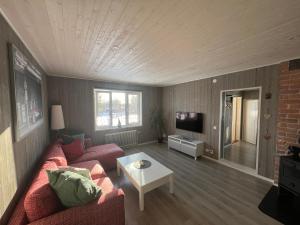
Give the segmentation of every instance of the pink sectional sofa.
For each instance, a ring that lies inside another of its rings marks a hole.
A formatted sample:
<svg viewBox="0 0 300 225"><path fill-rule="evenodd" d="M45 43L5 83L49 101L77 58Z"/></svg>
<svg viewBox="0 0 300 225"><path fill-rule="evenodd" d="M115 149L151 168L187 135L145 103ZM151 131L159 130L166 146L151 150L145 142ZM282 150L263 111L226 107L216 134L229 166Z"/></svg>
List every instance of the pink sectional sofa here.
<svg viewBox="0 0 300 225"><path fill-rule="evenodd" d="M86 149L86 153L81 156L74 161L70 162L72 163L76 163L86 161L94 160L98 160L103 167L106 171L116 168L116 158L120 157L124 155L124 151L118 146L115 144L105 144L107 145L102 145L90 147Z"/></svg>
<svg viewBox="0 0 300 225"><path fill-rule="evenodd" d="M124 198L123 190L114 188L113 184L107 176L105 171L111 170L116 167L116 158L123 156L124 152L121 148L114 144L103 145L87 148L84 155L72 162L67 162L66 158L60 144L57 142L49 146L41 167L32 182L28 190L18 203L10 220L8 225L23 225L27 224L34 225L40 225L44 224L51 225L102 225L125 225ZM90 169L92 180L102 189L102 194L99 199L82 206L64 209L59 200L49 184L46 169L55 169L66 165L77 167Z"/></svg>

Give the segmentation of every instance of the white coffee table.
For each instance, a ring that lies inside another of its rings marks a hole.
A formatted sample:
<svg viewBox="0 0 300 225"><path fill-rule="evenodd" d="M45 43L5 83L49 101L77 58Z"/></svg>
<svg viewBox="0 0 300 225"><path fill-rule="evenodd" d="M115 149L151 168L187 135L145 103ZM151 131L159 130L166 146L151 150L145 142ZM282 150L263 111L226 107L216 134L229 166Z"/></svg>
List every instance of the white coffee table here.
<svg viewBox="0 0 300 225"><path fill-rule="evenodd" d="M119 177L121 169L133 185L139 192L139 207L142 212L144 209L144 194L154 189L167 183L169 183L169 190L172 195L173 191L174 179L173 171L169 169L160 163L143 152L134 154L118 158L117 159L117 172ZM138 169L132 164L138 160L147 160L151 162L151 166L147 168L143 169Z"/></svg>

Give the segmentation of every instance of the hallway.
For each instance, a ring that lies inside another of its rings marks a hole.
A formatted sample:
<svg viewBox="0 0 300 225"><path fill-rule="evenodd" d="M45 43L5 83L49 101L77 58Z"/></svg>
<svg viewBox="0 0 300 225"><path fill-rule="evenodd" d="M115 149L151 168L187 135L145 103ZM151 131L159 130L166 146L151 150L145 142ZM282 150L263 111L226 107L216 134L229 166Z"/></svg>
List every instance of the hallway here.
<svg viewBox="0 0 300 225"><path fill-rule="evenodd" d="M237 163L241 165L249 167L253 169L256 169L256 145L244 141L240 141L233 144L225 146L224 149L224 159L225 159L232 162Z"/></svg>

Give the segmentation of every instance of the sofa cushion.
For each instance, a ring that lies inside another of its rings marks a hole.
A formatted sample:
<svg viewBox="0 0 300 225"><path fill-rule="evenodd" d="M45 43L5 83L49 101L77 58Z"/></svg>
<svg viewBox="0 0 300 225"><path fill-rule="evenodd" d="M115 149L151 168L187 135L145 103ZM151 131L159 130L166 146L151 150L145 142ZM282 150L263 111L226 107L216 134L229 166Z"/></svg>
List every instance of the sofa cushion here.
<svg viewBox="0 0 300 225"><path fill-rule="evenodd" d="M84 154L83 144L80 139L76 139L76 140L69 144L63 145L62 146L63 151L68 161L76 160L78 158Z"/></svg>
<svg viewBox="0 0 300 225"><path fill-rule="evenodd" d="M124 156L124 152L120 147L115 144L107 144L103 145L95 146L88 148L84 154L75 160L71 162L74 163L92 160L98 160L105 170L110 170L116 168L116 158Z"/></svg>
<svg viewBox="0 0 300 225"><path fill-rule="evenodd" d="M24 208L26 212L29 223L39 219L50 215L62 209L62 206L54 191L52 189L49 184L48 179L46 172L47 169L57 169L56 163L51 161L46 161L37 175L34 179L25 197L24 202Z"/></svg>
<svg viewBox="0 0 300 225"><path fill-rule="evenodd" d="M121 195L125 195L124 194L122 190L123 189L119 189L115 188L111 181L108 177L103 177L105 178L101 178L94 180L93 181L101 188L102 192L102 193L99 199L97 204L101 205L102 204L106 202L110 201L115 198Z"/></svg>
<svg viewBox="0 0 300 225"><path fill-rule="evenodd" d="M50 185L55 191L61 202L64 206L68 208L73 207L84 205L98 198L101 194L101 188L95 184L92 180L77 173L69 171L59 170L47 170Z"/></svg>
<svg viewBox="0 0 300 225"><path fill-rule="evenodd" d="M67 160L65 155L61 147L61 144L58 142L56 142L48 147L48 151L44 158L45 161L51 161L55 162L57 166L67 166Z"/></svg>
<svg viewBox="0 0 300 225"><path fill-rule="evenodd" d="M97 160L92 160L90 161L81 162L72 164L68 165L70 166L80 168L85 168L89 170L91 174L92 179L98 179L96 178L106 177L106 174L103 168L99 163Z"/></svg>
<svg viewBox="0 0 300 225"><path fill-rule="evenodd" d="M99 199L91 202L83 206L69 208L42 219L31 224L40 225L79 225L89 225L93 224L102 225L124 225L125 223L124 195L124 192L120 189L113 189L112 185L108 178L102 178L94 182L102 184L102 189L106 189L105 193L101 195Z"/></svg>
<svg viewBox="0 0 300 225"><path fill-rule="evenodd" d="M102 193L99 200L101 201L99 202L103 202L107 196L109 194L115 189L114 186L111 181L108 177L104 177L97 179L93 180L94 183L101 188L102 192Z"/></svg>
<svg viewBox="0 0 300 225"><path fill-rule="evenodd" d="M7 225L27 225L28 223L28 221L26 213L24 207L24 201L25 195L23 195L20 200L17 204Z"/></svg>

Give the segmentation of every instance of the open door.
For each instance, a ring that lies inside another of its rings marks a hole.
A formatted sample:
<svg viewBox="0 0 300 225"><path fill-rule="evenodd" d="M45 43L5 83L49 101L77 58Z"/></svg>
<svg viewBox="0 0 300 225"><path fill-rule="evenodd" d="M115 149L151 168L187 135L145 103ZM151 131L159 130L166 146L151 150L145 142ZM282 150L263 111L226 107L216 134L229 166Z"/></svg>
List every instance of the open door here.
<svg viewBox="0 0 300 225"><path fill-rule="evenodd" d="M232 106L232 132L231 139L232 137L231 143L234 143L240 141L241 137L241 121L242 115L241 117L242 109L242 97L233 97Z"/></svg>
<svg viewBox="0 0 300 225"><path fill-rule="evenodd" d="M242 139L246 142L256 145L257 143L257 135L258 115L258 100L252 100L244 99L243 102L243 137Z"/></svg>
<svg viewBox="0 0 300 225"><path fill-rule="evenodd" d="M258 129L259 113L260 91L257 87L252 89L241 89L237 90L223 91L221 96L222 104L220 135L220 158L225 160L223 162L236 165L237 167L242 166L243 168L257 170L257 158L259 154L257 154L258 148Z"/></svg>

